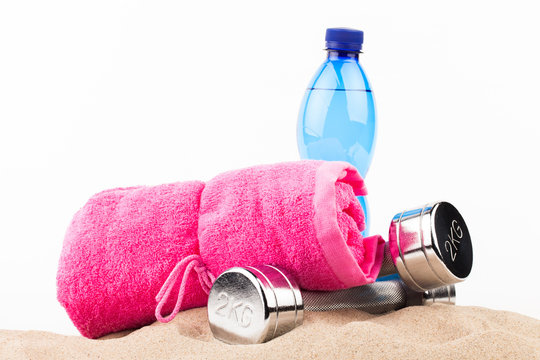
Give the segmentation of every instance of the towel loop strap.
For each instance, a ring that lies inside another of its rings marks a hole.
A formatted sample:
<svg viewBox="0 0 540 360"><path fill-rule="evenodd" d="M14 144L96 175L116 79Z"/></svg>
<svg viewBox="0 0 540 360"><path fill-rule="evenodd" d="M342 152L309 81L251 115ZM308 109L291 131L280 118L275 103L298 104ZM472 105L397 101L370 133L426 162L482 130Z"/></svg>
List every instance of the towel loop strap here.
<svg viewBox="0 0 540 360"><path fill-rule="evenodd" d="M199 282L203 291L208 295L215 279L215 278L212 274L206 267L200 255L190 255L178 262L171 272L161 288L155 299L158 303L155 312L156 319L161 322L166 323L172 320L180 310L190 272L193 270L197 273ZM162 316L161 312L163 307L168 301L170 294L178 279L182 272L182 279L178 293L176 303L172 313L164 317Z"/></svg>

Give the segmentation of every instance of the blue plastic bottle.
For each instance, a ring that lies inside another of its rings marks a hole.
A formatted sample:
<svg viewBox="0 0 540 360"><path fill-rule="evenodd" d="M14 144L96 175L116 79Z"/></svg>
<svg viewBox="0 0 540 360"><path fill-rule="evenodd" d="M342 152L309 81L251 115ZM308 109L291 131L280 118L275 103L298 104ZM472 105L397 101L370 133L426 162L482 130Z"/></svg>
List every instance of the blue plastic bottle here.
<svg viewBox="0 0 540 360"><path fill-rule="evenodd" d="M358 30L343 28L329 28L326 32L326 43L327 59L317 71L308 86L300 109L297 127L297 142L301 158L336 161L337 160L347 161L356 167L364 179L372 160L376 136L376 120L374 100L370 85L358 59L363 43L363 32ZM358 197L366 215L366 228L364 235L369 234L369 211L365 197Z"/></svg>

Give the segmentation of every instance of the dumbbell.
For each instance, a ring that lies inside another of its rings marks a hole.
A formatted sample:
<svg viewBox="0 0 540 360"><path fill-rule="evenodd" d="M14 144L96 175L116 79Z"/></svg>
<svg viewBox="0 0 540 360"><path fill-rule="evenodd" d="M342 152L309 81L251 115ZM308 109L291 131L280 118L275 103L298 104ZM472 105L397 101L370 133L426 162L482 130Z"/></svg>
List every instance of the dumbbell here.
<svg viewBox="0 0 540 360"><path fill-rule="evenodd" d="M343 290L329 292L301 291L295 281L282 270L270 265L252 267L235 267L225 271L216 279L210 292L207 309L210 328L215 338L230 344L256 344L268 341L292 330L303 323L304 310L313 311L321 311L354 308L371 313L382 313L414 305L427 305L438 302L439 303L455 304L455 287L451 285L424 292L416 292L407 287L401 280L388 280Z"/></svg>
<svg viewBox="0 0 540 360"><path fill-rule="evenodd" d="M470 272L472 265L472 247L468 230L459 212L450 203L440 202L409 211L405 211L394 216L390 225L389 242L386 244L380 278L397 272L402 280L381 281L355 288L331 292L300 291L293 278L280 269L269 265L228 269L217 278L209 294L208 307L208 316L211 329L216 338L231 344L248 344L265 342L291 330L302 323L304 310L319 311L346 308L354 308L373 313L380 313L412 305L424 305L436 302L455 303L455 289L452 284L463 280Z"/></svg>

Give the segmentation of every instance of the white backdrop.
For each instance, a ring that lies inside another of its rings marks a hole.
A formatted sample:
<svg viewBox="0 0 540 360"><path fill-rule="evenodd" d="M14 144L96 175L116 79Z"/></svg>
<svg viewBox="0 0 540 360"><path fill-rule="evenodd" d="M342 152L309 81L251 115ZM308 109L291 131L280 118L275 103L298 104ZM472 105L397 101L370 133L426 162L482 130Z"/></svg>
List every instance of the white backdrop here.
<svg viewBox="0 0 540 360"><path fill-rule="evenodd" d="M386 236L390 218L400 210L434 200L450 200L462 213L473 237L475 261L470 279L457 286L458 303L513 311L540 318L539 280L537 257L540 252L540 237L538 229L540 130L539 84L540 76L539 24L533 1L455 1L444 4L432 1L189 1L20 1L0 1L0 329L40 329L69 334L78 333L56 300L55 275L64 233L72 215L96 192L113 187L197 179L206 180L222 171L258 164L298 159L295 122L305 87L323 58L325 27L346 26L365 30L365 44L361 62L373 86L378 111L379 135L373 164L367 177L373 231Z"/></svg>

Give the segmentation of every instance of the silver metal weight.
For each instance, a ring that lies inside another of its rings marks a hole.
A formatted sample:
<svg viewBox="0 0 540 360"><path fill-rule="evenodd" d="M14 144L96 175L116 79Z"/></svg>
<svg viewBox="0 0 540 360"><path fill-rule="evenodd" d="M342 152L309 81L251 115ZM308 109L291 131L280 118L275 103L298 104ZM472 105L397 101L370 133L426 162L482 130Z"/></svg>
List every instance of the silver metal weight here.
<svg viewBox="0 0 540 360"><path fill-rule="evenodd" d="M223 272L215 281L209 295L208 306L208 317L211 330L215 338L230 344L253 344L266 342L291 330L303 323L303 310L320 311L353 308L372 313L381 313L413 305L427 305L437 302L455 304L455 289L452 285L425 292L415 292L410 289L400 280L390 280L338 291L329 292L301 291L293 279L278 268L268 265L242 268L236 267Z"/></svg>
<svg viewBox="0 0 540 360"><path fill-rule="evenodd" d="M288 276L281 270L272 266L267 265L254 267L235 267L227 270L217 277L210 291L207 308L209 324L214 337L230 344L253 344L266 342L287 332L302 324L304 306L298 286L292 277Z"/></svg>
<svg viewBox="0 0 540 360"><path fill-rule="evenodd" d="M382 267L378 277L383 277L397 272L408 287L418 292L425 291L463 281L471 272L473 260L473 252L470 234L463 218L454 206L447 202L435 202L416 209L404 211L395 215L391 222L389 233L389 240L386 244Z"/></svg>

